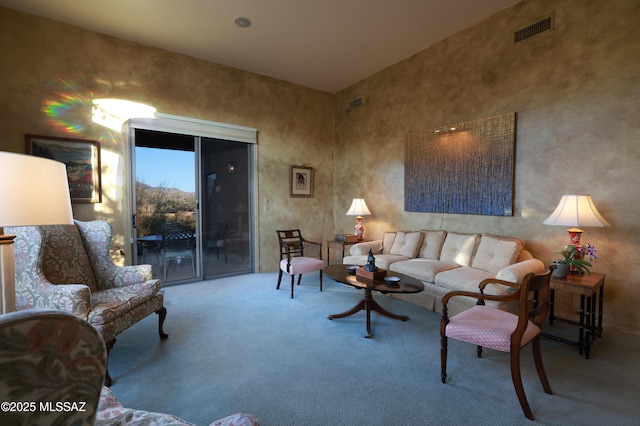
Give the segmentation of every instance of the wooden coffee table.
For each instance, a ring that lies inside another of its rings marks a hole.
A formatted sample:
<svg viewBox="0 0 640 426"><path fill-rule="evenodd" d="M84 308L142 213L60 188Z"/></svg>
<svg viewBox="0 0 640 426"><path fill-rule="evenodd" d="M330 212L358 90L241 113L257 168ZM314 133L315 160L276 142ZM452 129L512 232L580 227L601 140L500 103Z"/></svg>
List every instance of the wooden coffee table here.
<svg viewBox="0 0 640 426"><path fill-rule="evenodd" d="M424 286L422 282L412 277L402 274L388 271L387 275L397 277L401 280L394 284L390 284L383 280L371 280L353 275L349 275L348 267L352 265L339 264L324 267L323 271L326 276L338 282L364 290L364 298L358 303L350 309L345 312L328 316L328 319L342 318L350 316L362 310L366 310L366 328L367 332L365 336L367 338L372 337L370 316L371 311L375 311L385 316L403 321L407 321L409 317L392 313L381 307L373 298L372 291L376 291L382 293L418 293L424 290Z"/></svg>

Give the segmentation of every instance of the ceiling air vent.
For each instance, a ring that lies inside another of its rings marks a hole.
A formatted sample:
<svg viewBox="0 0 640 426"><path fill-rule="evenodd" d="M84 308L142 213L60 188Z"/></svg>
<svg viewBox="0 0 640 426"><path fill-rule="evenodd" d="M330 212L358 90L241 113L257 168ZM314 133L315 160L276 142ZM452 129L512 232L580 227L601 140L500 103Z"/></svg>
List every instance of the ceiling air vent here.
<svg viewBox="0 0 640 426"><path fill-rule="evenodd" d="M362 97L358 97L354 99L353 99L348 102L348 110L351 110L360 106L363 105L364 101L364 98Z"/></svg>
<svg viewBox="0 0 640 426"><path fill-rule="evenodd" d="M537 22L514 32L514 43L517 43L553 29L554 23L553 15L552 15Z"/></svg>

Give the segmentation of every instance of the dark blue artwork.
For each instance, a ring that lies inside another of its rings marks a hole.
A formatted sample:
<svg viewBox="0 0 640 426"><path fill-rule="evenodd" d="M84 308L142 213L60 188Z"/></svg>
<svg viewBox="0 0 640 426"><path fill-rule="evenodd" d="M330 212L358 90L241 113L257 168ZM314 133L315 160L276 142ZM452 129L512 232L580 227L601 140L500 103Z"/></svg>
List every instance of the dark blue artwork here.
<svg viewBox="0 0 640 426"><path fill-rule="evenodd" d="M409 133L405 146L405 211L470 214L502 216L512 216L516 113L512 113L461 123L441 128Z"/></svg>

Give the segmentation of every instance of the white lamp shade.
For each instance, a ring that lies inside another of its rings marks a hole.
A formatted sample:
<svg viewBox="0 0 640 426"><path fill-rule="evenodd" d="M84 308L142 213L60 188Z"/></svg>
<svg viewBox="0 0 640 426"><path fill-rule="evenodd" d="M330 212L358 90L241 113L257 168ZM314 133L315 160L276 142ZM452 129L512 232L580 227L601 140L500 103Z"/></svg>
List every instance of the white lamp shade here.
<svg viewBox="0 0 640 426"><path fill-rule="evenodd" d="M549 225L579 227L604 227L610 225L597 210L590 195L563 195L558 205L555 210L543 223Z"/></svg>
<svg viewBox="0 0 640 426"><path fill-rule="evenodd" d="M360 216L371 215L370 211L366 204L365 200L361 198L353 199L352 203L346 215L356 216Z"/></svg>
<svg viewBox="0 0 640 426"><path fill-rule="evenodd" d="M0 195L2 202L0 209L0 227L63 224L73 224L73 219L66 167L63 163L39 157L6 152L0 152Z"/></svg>

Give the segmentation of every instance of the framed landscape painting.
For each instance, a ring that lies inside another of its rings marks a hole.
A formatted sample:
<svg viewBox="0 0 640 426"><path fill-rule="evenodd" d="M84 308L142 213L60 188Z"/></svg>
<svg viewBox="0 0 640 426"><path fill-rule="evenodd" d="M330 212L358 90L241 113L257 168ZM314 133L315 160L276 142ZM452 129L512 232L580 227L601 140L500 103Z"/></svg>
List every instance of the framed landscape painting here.
<svg viewBox="0 0 640 426"><path fill-rule="evenodd" d="M48 158L66 164L71 199L72 203L98 203L102 202L101 189L101 171L100 148L99 143L95 141L32 135L26 135L26 152L39 157Z"/></svg>
<svg viewBox="0 0 640 426"><path fill-rule="evenodd" d="M313 168L305 166L296 166L292 165L290 168L290 197L313 197Z"/></svg>

